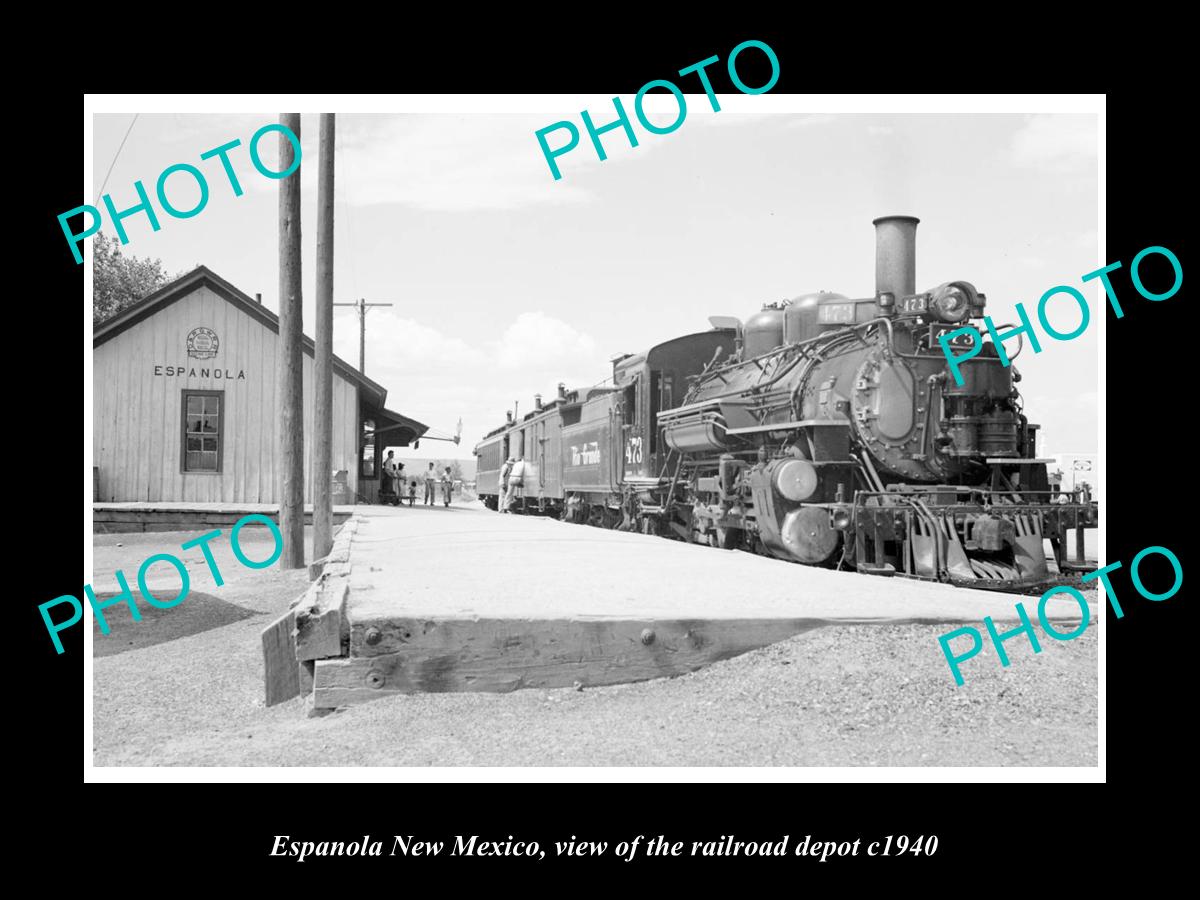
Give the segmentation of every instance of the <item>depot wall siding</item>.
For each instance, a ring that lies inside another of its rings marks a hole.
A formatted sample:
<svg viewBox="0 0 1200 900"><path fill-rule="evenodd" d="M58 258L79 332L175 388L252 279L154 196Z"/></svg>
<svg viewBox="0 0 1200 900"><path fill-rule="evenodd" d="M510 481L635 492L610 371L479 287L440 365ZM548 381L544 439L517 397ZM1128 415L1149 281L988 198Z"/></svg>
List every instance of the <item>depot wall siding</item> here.
<svg viewBox="0 0 1200 900"><path fill-rule="evenodd" d="M93 452L100 479L100 496L103 501L277 503L277 444L276 363L279 337L273 330L202 286L95 348L93 375L94 417ZM223 470L217 474L181 472L182 391L186 389L223 391ZM358 387L335 372L333 379L333 468L347 470L350 487L357 488L356 450L358 422ZM305 497L312 503L313 359L303 354ZM220 340L217 355L209 360L187 356L187 335L198 326L212 329ZM184 374L165 374L179 368Z"/></svg>

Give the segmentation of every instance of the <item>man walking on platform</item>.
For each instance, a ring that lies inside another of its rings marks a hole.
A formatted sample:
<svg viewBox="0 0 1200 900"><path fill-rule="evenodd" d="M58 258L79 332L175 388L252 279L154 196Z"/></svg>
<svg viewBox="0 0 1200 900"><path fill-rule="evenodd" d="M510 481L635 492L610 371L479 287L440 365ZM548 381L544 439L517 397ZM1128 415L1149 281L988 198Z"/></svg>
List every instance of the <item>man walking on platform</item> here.
<svg viewBox="0 0 1200 900"><path fill-rule="evenodd" d="M424 475L425 491L425 499L424 501L426 505L435 505L436 487L438 480L438 475L435 469L435 463L431 461Z"/></svg>

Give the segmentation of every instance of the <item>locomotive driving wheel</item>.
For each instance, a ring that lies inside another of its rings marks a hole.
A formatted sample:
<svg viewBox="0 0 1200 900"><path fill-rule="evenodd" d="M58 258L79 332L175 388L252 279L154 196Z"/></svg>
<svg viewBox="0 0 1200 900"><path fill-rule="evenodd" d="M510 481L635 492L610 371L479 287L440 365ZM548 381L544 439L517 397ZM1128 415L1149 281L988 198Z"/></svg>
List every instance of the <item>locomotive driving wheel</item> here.
<svg viewBox="0 0 1200 900"><path fill-rule="evenodd" d="M590 526L600 528L605 527L604 522L604 507L597 505L589 506L587 517L586 524Z"/></svg>

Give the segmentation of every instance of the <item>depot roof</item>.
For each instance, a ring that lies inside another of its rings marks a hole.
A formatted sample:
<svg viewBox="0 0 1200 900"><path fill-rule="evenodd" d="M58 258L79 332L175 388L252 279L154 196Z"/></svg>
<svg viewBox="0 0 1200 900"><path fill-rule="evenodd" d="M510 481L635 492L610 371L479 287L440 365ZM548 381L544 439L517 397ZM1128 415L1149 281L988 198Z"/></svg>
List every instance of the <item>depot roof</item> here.
<svg viewBox="0 0 1200 900"><path fill-rule="evenodd" d="M164 286L111 318L96 326L94 331L93 348L97 347L201 287L207 288L277 334L279 330L278 316L206 267L201 265ZM373 406L383 408L388 391L336 356L332 357L334 370L343 377L359 386L363 393L363 399ZM425 432L426 426L395 413L389 413L411 427L418 437ZM315 346L313 340L302 334L302 348L309 357L314 355Z"/></svg>

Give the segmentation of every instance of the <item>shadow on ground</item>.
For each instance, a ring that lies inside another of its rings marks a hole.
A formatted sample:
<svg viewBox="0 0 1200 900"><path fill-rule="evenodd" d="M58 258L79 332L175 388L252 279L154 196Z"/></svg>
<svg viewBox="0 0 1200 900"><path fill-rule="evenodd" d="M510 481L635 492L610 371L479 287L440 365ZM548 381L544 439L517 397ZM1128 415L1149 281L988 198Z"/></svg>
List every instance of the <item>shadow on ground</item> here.
<svg viewBox="0 0 1200 900"><path fill-rule="evenodd" d="M143 620L139 622L132 621L126 604L115 604L104 611L110 628L110 633L103 636L97 621L94 633L93 656L97 658L110 656L163 643L197 634L257 615L252 611L223 601L209 594L191 591L180 605L166 609L160 609L145 603L137 604ZM97 601L117 596L113 593L97 593Z"/></svg>

